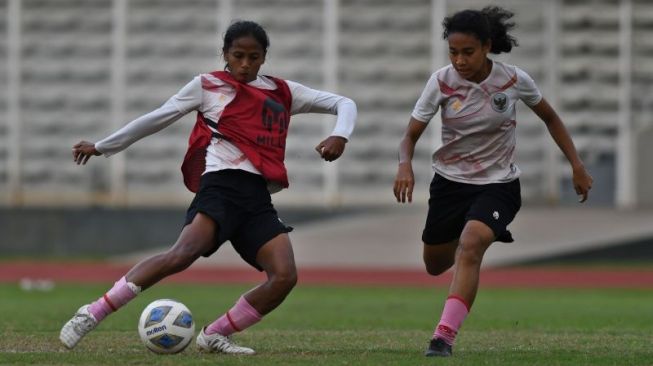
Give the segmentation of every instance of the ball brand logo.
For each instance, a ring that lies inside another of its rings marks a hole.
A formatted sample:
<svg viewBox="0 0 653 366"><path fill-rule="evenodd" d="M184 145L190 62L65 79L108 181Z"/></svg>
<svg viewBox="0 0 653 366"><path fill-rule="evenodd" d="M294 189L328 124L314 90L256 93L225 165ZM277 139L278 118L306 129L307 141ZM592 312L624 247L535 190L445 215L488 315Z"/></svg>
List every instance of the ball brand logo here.
<svg viewBox="0 0 653 366"><path fill-rule="evenodd" d="M508 107L507 103L508 99L507 95L504 93L500 92L495 94L492 97L492 101L491 105L493 109L497 112L501 113L505 111L506 111L507 107Z"/></svg>
<svg viewBox="0 0 653 366"><path fill-rule="evenodd" d="M146 332L147 336L149 336L156 333L163 331L167 329L165 325L158 327L154 327L153 329L149 330Z"/></svg>

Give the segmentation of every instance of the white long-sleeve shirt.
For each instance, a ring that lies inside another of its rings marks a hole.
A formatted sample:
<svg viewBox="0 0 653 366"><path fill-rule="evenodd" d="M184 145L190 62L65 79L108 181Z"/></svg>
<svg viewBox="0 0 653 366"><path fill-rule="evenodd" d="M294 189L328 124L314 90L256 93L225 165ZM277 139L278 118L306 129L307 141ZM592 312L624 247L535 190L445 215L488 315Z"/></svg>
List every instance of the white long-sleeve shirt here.
<svg viewBox="0 0 653 366"><path fill-rule="evenodd" d="M95 148L107 157L122 151L136 141L159 131L175 122L188 113L195 111L201 112L205 117L218 123L221 115L227 105L232 101L236 94L235 90L228 84L210 74L200 74L181 89L158 109L137 118L109 136L96 143ZM356 105L351 99L328 92L312 89L293 81L286 81L292 96L290 115L305 113L324 113L337 115L337 122L330 136L338 136L348 139L353 131L357 114ZM257 174L261 174L235 145L223 139L214 137L207 149L205 173L227 169L240 169ZM247 84L256 88L274 90L278 86L271 80L263 75ZM203 80L219 86L216 93L215 88L210 94L201 88Z"/></svg>

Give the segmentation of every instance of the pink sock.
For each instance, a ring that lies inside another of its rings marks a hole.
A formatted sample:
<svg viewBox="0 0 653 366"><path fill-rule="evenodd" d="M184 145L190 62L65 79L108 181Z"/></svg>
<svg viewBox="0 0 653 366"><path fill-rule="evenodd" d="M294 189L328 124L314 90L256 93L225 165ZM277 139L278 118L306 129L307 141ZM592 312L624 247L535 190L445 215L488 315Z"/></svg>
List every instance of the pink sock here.
<svg viewBox="0 0 653 366"><path fill-rule="evenodd" d="M440 321L433 334L433 338L440 338L450 345L454 345L455 338L459 329L467 315L470 309L466 302L462 298L455 295L452 295L447 298L441 317Z"/></svg>
<svg viewBox="0 0 653 366"><path fill-rule="evenodd" d="M257 323L262 319L262 315L248 303L244 296L241 296L237 302L232 308L219 318L208 326L206 327L205 332L207 335L217 333L226 336L228 336L236 332L239 332Z"/></svg>
<svg viewBox="0 0 653 366"><path fill-rule="evenodd" d="M134 298L140 291L141 288L132 283L128 283L125 277L120 278L108 292L90 305L88 311L95 317L98 322L104 319L107 315L111 314Z"/></svg>

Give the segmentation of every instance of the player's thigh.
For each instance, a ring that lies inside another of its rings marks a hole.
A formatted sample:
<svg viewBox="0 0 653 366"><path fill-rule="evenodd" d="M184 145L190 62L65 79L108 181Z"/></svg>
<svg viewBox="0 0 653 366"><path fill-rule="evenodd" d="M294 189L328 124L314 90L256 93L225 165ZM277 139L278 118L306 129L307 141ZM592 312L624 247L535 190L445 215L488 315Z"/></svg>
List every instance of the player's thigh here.
<svg viewBox="0 0 653 366"><path fill-rule="evenodd" d="M181 255L191 257L198 257L212 250L216 243L218 232L218 227L215 221L210 217L202 213L197 213L190 223L183 228L177 241L170 250L177 255Z"/></svg>
<svg viewBox="0 0 653 366"><path fill-rule="evenodd" d="M469 233L475 233L482 234L483 228L478 226L478 224L470 225L472 221L477 221L483 223L493 231L494 235L493 241L513 242L512 235L508 230L508 226L513 220L520 209L521 205L520 183L518 179L511 182L490 184L483 187L483 191L478 195L469 210L466 216L466 227L470 226Z"/></svg>
<svg viewBox="0 0 653 366"><path fill-rule="evenodd" d="M284 268L279 266L284 263L294 270L294 258L287 233L293 230L293 228L284 224L278 217L275 209L271 207L267 207L257 213L251 214L246 220L242 221L239 229L230 239L234 248L245 261L260 271L266 271L268 274L282 270ZM289 257L293 261L288 261Z"/></svg>
<svg viewBox="0 0 653 366"><path fill-rule="evenodd" d="M422 235L422 239L423 243L430 245L434 244L439 245L452 242L459 238L465 224L465 219L470 207L472 204L479 188L473 185L451 181L435 173L430 188L429 207ZM435 249L437 253L443 249Z"/></svg>

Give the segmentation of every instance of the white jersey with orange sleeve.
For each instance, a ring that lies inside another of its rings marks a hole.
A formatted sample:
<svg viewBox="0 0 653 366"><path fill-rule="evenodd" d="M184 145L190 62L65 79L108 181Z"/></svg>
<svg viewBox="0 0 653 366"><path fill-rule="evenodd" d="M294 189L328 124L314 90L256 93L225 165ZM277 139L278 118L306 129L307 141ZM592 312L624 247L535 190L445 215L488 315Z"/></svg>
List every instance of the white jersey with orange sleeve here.
<svg viewBox="0 0 653 366"><path fill-rule="evenodd" d="M534 106L542 100L542 96L534 81L527 73L515 66L493 60L491 72L486 79L479 83L469 81L461 77L451 64L433 73L412 112L412 118L427 124L439 109L442 108L442 146L433 153L433 168L436 173L450 180L463 183L476 184L501 183L516 180L521 172L514 162L516 117L516 101L521 100L529 106Z"/></svg>

